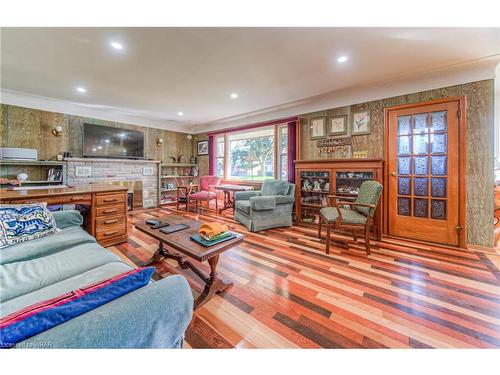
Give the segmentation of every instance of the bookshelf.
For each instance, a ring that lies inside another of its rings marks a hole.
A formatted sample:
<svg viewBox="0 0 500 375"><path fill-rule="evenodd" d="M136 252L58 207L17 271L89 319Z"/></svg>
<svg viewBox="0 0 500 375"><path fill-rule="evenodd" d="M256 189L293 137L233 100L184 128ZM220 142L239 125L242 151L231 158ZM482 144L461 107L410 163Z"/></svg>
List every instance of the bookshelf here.
<svg viewBox="0 0 500 375"><path fill-rule="evenodd" d="M198 164L184 163L162 163L160 166L159 187L160 205L176 204L177 187L190 184L198 184Z"/></svg>
<svg viewBox="0 0 500 375"><path fill-rule="evenodd" d="M15 180L17 175L20 173L26 173L28 176L28 180L23 182L22 185L29 185L33 186L42 185L52 185L57 186L66 184L67 170L67 163L63 161L45 161L11 160L0 160L0 177ZM4 187L7 185L0 185Z"/></svg>

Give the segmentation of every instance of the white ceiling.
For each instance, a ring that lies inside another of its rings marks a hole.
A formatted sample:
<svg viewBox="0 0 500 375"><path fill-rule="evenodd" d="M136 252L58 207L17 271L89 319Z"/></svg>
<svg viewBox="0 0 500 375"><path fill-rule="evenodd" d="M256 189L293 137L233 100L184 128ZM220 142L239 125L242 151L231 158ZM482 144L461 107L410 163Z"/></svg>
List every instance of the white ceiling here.
<svg viewBox="0 0 500 375"><path fill-rule="evenodd" d="M1 36L1 86L3 93L28 98L32 101L66 103L67 113L81 114L100 113L100 118L118 118L134 123L189 132L196 132L228 125L232 119L250 118L255 114L287 106L292 113L295 105L304 99L418 75L430 71L455 67L484 60L498 60L500 53L500 29L397 28L3 28ZM109 47L110 41L118 41L125 46L120 52ZM344 65L336 62L339 55L347 55L349 59ZM86 87L88 93L80 94L74 89L78 86ZM235 101L229 97L233 91L240 95ZM180 110L185 114L181 117L177 115Z"/></svg>

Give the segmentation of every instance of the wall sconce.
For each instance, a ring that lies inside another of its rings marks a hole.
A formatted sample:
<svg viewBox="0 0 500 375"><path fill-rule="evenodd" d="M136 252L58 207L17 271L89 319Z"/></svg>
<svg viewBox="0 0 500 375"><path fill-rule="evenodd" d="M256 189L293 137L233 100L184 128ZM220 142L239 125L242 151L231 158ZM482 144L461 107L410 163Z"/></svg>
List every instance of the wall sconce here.
<svg viewBox="0 0 500 375"><path fill-rule="evenodd" d="M191 140L192 139L192 135L190 134L188 134L187 137L188 140Z"/></svg>
<svg viewBox="0 0 500 375"><path fill-rule="evenodd" d="M164 141L163 138L157 138L156 143L156 144L158 147L162 145L163 145Z"/></svg>
<svg viewBox="0 0 500 375"><path fill-rule="evenodd" d="M53 129L52 130L52 134L57 137L61 136L63 132L63 130L62 126L57 126Z"/></svg>

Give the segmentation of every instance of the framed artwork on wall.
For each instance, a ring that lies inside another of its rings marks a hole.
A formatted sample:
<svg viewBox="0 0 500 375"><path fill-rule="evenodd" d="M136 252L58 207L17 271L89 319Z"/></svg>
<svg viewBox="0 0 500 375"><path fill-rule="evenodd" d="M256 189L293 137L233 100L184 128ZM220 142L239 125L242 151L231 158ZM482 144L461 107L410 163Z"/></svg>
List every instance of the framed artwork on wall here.
<svg viewBox="0 0 500 375"><path fill-rule="evenodd" d="M310 140L314 140L324 138L326 137L326 121L327 117L326 116L322 116L320 117L312 118L309 123Z"/></svg>
<svg viewBox="0 0 500 375"><path fill-rule="evenodd" d="M341 135L346 135L347 133L347 115L339 115L341 116L337 116L329 117L328 122L328 135L332 136Z"/></svg>
<svg viewBox="0 0 500 375"><path fill-rule="evenodd" d="M362 111L353 113L352 120L351 136L362 135L367 135L371 134L370 123L370 118L369 111Z"/></svg>
<svg viewBox="0 0 500 375"><path fill-rule="evenodd" d="M204 140L206 141L198 141L197 144L197 155L200 156L204 155L208 155L209 151L208 142L208 140Z"/></svg>

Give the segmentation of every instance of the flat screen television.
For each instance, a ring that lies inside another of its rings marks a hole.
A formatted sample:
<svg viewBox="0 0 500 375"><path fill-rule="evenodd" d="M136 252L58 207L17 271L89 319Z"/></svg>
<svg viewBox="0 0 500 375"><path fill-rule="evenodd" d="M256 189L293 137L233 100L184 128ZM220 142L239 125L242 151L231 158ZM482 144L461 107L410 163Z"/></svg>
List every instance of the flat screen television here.
<svg viewBox="0 0 500 375"><path fill-rule="evenodd" d="M125 158L136 159L144 159L144 134L143 132L110 127L84 123L83 142L83 157L90 157Z"/></svg>

